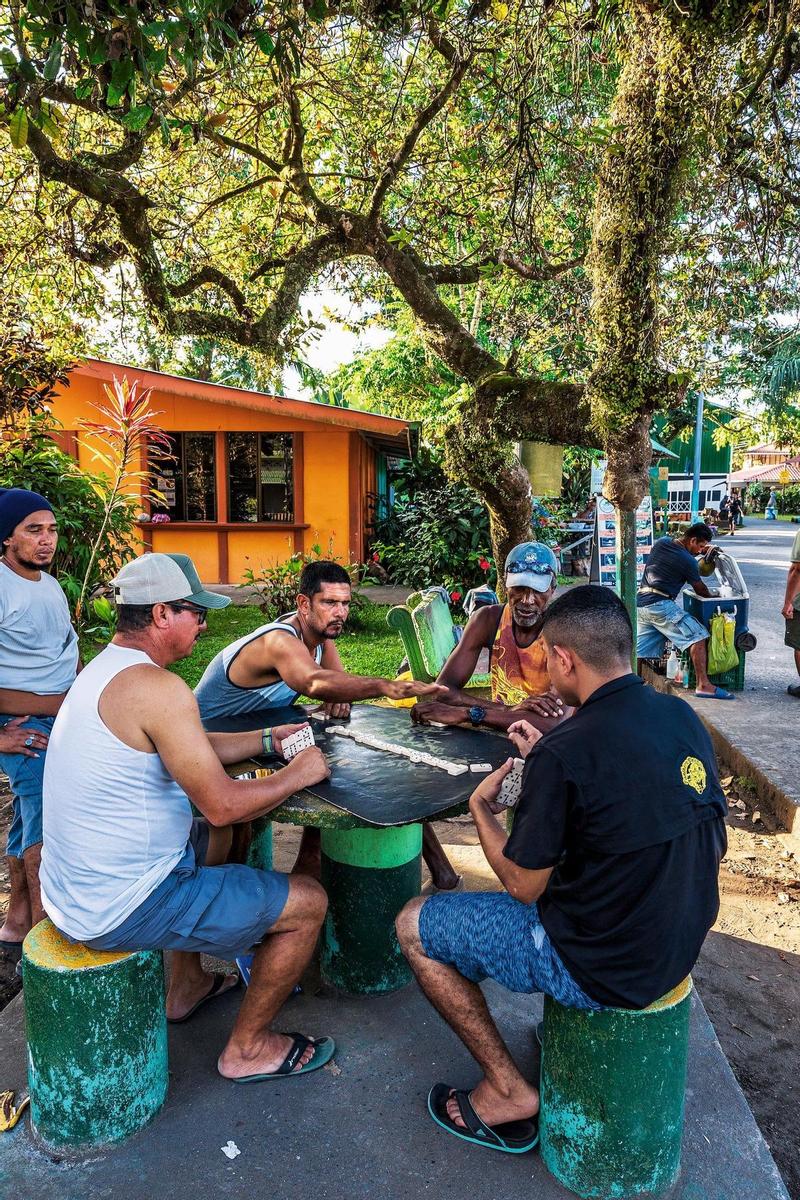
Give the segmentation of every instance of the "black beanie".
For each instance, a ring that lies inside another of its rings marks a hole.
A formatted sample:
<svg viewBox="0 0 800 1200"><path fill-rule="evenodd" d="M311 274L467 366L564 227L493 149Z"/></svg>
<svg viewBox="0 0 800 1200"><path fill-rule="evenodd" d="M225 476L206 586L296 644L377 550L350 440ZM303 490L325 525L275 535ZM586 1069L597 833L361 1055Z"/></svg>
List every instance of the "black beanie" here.
<svg viewBox="0 0 800 1200"><path fill-rule="evenodd" d="M35 492L20 488L0 489L0 553L2 553L5 540L10 537L17 525L32 513L43 510L53 511L50 502L41 495Z"/></svg>

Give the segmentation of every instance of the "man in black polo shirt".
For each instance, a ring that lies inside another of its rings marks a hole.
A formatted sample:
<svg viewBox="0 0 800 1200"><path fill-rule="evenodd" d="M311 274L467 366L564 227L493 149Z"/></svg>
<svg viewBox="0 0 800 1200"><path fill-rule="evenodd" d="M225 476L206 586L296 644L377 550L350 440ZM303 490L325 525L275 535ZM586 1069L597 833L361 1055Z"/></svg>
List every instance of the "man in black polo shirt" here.
<svg viewBox="0 0 800 1200"><path fill-rule="evenodd" d="M684 700L655 692L631 672L632 628L623 603L607 588L588 585L572 589L549 606L542 627L553 686L565 702L578 708L574 716L540 739L532 727L511 732L519 748L528 753L512 835L508 838L495 817L495 800L510 763L486 778L471 796L470 807L485 855L506 892L436 896L409 902L396 921L400 942L422 989L480 1064L485 1076L470 1093L437 1083L427 1099L432 1118L446 1130L474 1143L518 1153L535 1146L539 1093L517 1070L489 1013L478 982L490 976L514 992L544 991L565 1005L592 1010L609 1006L643 1009L679 983L689 973L718 911L718 866L726 847L724 800L709 735Z"/></svg>
<svg viewBox="0 0 800 1200"><path fill-rule="evenodd" d="M697 683L695 693L698 697L725 700L736 699L732 693L712 683L707 672L709 630L675 601L684 584L690 584L698 595L705 597L715 595L702 580L697 558L708 551L713 535L709 526L699 522L689 527L680 538L662 537L656 541L645 563L642 580L637 596L638 635L637 640L637 655L638 659L660 657L668 639L679 651L688 649L694 668Z"/></svg>

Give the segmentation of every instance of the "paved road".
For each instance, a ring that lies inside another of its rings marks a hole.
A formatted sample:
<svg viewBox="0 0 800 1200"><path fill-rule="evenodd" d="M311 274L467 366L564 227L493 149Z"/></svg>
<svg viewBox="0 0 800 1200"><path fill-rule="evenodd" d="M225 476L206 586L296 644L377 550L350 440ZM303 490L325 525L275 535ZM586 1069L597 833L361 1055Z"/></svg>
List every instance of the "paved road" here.
<svg viewBox="0 0 800 1200"><path fill-rule="evenodd" d="M758 647L747 656L745 684L747 690L754 688L784 689L789 682L796 682L791 652L783 643L785 623L781 614L792 541L799 527L785 522L767 522L761 518L747 517L743 528L738 529L734 538L725 536L717 540L720 546L738 560L750 594L750 627L758 639Z"/></svg>

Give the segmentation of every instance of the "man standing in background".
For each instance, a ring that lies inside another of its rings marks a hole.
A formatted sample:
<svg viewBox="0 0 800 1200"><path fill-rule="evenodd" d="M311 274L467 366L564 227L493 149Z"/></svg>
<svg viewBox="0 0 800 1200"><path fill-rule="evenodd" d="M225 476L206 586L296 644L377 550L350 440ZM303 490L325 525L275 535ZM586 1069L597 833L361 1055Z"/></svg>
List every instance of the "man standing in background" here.
<svg viewBox="0 0 800 1200"><path fill-rule="evenodd" d="M785 644L793 649L796 669L800 676L800 529L795 536L791 553L791 561L787 581L782 614L786 620ZM787 686L788 695L800 699L800 682Z"/></svg>
<svg viewBox="0 0 800 1200"><path fill-rule="evenodd" d="M0 720L0 769L8 776L13 797L13 816L7 848L11 900L0 933L0 949L17 953L29 929L44 917L39 886L42 833L42 785L46 750L53 721L79 668L78 641L64 592L49 571L57 547L57 521L47 498L23 488L0 489Z"/></svg>

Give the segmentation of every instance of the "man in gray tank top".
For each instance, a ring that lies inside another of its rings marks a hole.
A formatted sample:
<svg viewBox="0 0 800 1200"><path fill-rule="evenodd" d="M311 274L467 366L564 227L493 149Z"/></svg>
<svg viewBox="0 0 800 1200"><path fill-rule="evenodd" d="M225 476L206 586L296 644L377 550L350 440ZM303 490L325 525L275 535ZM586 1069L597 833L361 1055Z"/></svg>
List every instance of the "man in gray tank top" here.
<svg viewBox="0 0 800 1200"><path fill-rule="evenodd" d="M41 891L48 914L64 935L99 950L169 949L173 952L166 1005L168 1021L186 1021L202 1004L237 985L236 976L204 972L201 952L229 961L255 947L249 986L217 1066L222 1075L243 1084L316 1069L332 1058L334 1039L279 1033L271 1025L310 960L328 903L321 885L311 878L225 863L232 823L250 820L271 811L290 795L327 777L327 762L318 747L304 749L276 774L252 781L231 778L223 767L261 752L263 731L205 734L191 689L167 667L189 656L205 627L206 609L225 607L228 599L205 591L190 559L148 553L126 565L114 581L118 612L117 634L81 675L54 723L44 784L44 838ZM298 726L282 726L271 731L279 753L283 737ZM205 819L193 822L190 801Z"/></svg>
<svg viewBox="0 0 800 1200"><path fill-rule="evenodd" d="M399 700L422 697L434 699L447 690L437 684L355 675L346 671L334 643L344 630L351 603L351 579L343 567L331 561L315 561L305 565L299 581L296 611L258 629L222 650L209 664L195 690L203 722L222 716L243 714L292 704L300 693L322 703L326 715L340 719L348 718L352 701L383 697ZM451 890L460 882L430 825L423 825L423 853L434 884L440 890ZM295 870L320 877L320 832L316 829L305 829Z"/></svg>

